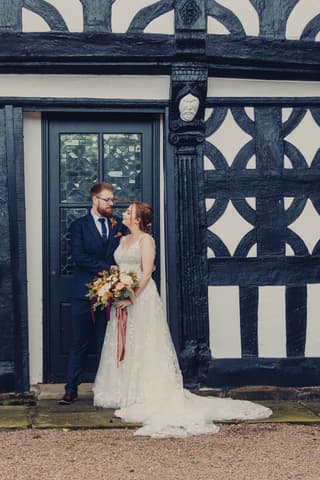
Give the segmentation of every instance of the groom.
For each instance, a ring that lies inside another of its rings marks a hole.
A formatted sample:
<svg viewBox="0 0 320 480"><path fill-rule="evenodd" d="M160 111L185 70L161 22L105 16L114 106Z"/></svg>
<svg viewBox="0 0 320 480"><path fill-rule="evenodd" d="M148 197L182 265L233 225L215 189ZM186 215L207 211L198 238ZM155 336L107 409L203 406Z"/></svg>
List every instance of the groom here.
<svg viewBox="0 0 320 480"><path fill-rule="evenodd" d="M71 226L71 250L73 259L75 263L75 269L73 281L72 310L72 333L73 341L69 356L67 382L65 386L65 394L59 402L60 404L69 405L78 399L77 389L82 380L82 376L85 368L88 351L90 332L92 325L90 306L90 301L86 296L88 289L86 285L101 271L115 264L113 254L119 243L121 237L125 232L125 228L118 217L113 216L113 203L114 197L112 185L105 182L100 182L93 185L90 191L92 206L88 214L74 221ZM99 360L103 344L107 320L106 311L96 310L94 316L97 344L97 355Z"/></svg>

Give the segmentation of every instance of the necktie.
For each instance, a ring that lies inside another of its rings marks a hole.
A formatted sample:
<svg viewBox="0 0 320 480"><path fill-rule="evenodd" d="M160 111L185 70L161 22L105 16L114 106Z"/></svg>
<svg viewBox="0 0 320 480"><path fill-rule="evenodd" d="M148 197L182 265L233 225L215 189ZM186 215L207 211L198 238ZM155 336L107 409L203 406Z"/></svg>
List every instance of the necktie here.
<svg viewBox="0 0 320 480"><path fill-rule="evenodd" d="M105 222L106 220L106 219L102 217L97 220L99 221L101 225L102 237L103 241L106 242L107 240L107 230Z"/></svg>

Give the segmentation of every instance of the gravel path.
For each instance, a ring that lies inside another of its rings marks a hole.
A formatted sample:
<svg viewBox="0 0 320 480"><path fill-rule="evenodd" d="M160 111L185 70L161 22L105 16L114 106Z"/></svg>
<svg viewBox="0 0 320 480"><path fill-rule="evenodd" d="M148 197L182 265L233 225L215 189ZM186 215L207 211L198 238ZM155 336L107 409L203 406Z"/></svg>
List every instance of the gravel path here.
<svg viewBox="0 0 320 480"><path fill-rule="evenodd" d="M204 480L284 480L289 479L320 480L320 426L310 425L262 424L223 425L217 435L206 435L181 439L154 439L134 437L132 430L81 430L76 431L48 430L32 430L8 432L0 431L0 479L7 480L43 479L50 480L139 480L183 480L187 479Z"/></svg>

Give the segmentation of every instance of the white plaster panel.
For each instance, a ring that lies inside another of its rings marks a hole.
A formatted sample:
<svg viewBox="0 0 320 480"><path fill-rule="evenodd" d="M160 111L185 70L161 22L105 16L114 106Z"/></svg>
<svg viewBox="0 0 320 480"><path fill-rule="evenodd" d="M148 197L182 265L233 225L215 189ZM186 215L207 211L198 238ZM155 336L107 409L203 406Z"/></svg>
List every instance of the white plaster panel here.
<svg viewBox="0 0 320 480"><path fill-rule="evenodd" d="M243 237L253 228L251 224L246 221L237 211L230 200L226 209L223 215L212 225L208 227L210 231L216 234L224 243L227 247L231 255L233 255L236 248L240 242Z"/></svg>
<svg viewBox="0 0 320 480"><path fill-rule="evenodd" d="M208 136L207 141L211 143L220 150L220 151L224 156L229 166L231 166L235 157L242 147L253 138L240 128L240 127L235 121L229 108L225 118L220 128L209 137Z"/></svg>
<svg viewBox="0 0 320 480"><path fill-rule="evenodd" d="M298 125L285 139L298 148L304 157L308 165L310 166L314 157L320 146L320 128L313 118L309 110Z"/></svg>
<svg viewBox="0 0 320 480"><path fill-rule="evenodd" d="M215 168L213 164L206 155L205 157L204 155L204 170L206 171L211 170L215 170Z"/></svg>
<svg viewBox="0 0 320 480"><path fill-rule="evenodd" d="M43 287L42 282L42 173L41 150L41 113L26 113L24 116L24 146L25 168L26 213L27 253L28 303L29 353L30 383L33 384L43 381L42 367L43 363L43 341L42 337L43 331L42 323L43 313L42 299L43 295L42 291Z"/></svg>
<svg viewBox="0 0 320 480"><path fill-rule="evenodd" d="M205 114L204 118L206 122L210 117L213 112L214 109L212 108L206 108L205 110Z"/></svg>
<svg viewBox="0 0 320 480"><path fill-rule="evenodd" d="M24 8L22 8L22 31L26 33L35 32L46 32L51 31L50 27L42 17Z"/></svg>
<svg viewBox="0 0 320 480"><path fill-rule="evenodd" d="M170 80L168 76L115 76L69 75L13 75L0 75L0 97L14 96L15 97L38 97L77 98L120 99L141 99L160 100L169 98L169 92Z"/></svg>
<svg viewBox="0 0 320 480"><path fill-rule="evenodd" d="M282 120L283 123L287 121L289 118L293 110L293 108L282 108L281 112Z"/></svg>
<svg viewBox="0 0 320 480"><path fill-rule="evenodd" d="M246 166L246 169L256 169L256 155L253 155L249 160Z"/></svg>
<svg viewBox="0 0 320 480"><path fill-rule="evenodd" d="M320 238L320 217L313 205L310 199L308 199L304 209L300 215L289 227L292 230L301 238L307 247L310 253L312 253L313 248Z"/></svg>
<svg viewBox="0 0 320 480"><path fill-rule="evenodd" d="M300 0L292 11L290 15L287 23L286 34L286 39L299 39L305 27L309 22L311 20L320 13L320 5L319 0Z"/></svg>
<svg viewBox="0 0 320 480"><path fill-rule="evenodd" d="M155 19L145 28L144 33L165 34L169 34L173 35L174 33L174 13L175 12L171 11Z"/></svg>
<svg viewBox="0 0 320 480"><path fill-rule="evenodd" d="M293 165L290 159L285 155L284 156L283 168L288 169L293 169Z"/></svg>
<svg viewBox="0 0 320 480"><path fill-rule="evenodd" d="M285 286L264 286L259 288L258 321L258 347L259 357L271 358L276 357L282 358L286 357L286 320L285 297Z"/></svg>
<svg viewBox="0 0 320 480"><path fill-rule="evenodd" d="M259 20L257 12L251 4L249 0L217 0L217 4L218 3L232 11L239 19L242 24L247 35L255 36L259 34ZM208 27L208 33L230 33L223 27L225 32L220 28L220 32L217 27L217 26L214 22L210 22L210 18L209 16Z"/></svg>
<svg viewBox="0 0 320 480"><path fill-rule="evenodd" d="M127 32L129 25L130 27L131 22L136 14L145 7L157 3L157 0L116 0L112 8L112 32L119 33ZM154 33L173 34L174 28L173 13L167 12L171 14L166 14L151 22L146 29L145 32L150 33Z"/></svg>
<svg viewBox="0 0 320 480"><path fill-rule="evenodd" d="M309 284L307 287L307 318L306 341L305 356L310 357L320 357L320 284Z"/></svg>
<svg viewBox="0 0 320 480"><path fill-rule="evenodd" d="M228 78L208 78L208 97L320 97L320 82L279 81L273 80L232 79Z"/></svg>
<svg viewBox="0 0 320 480"><path fill-rule="evenodd" d="M210 16L208 16L207 25L207 30L208 34L225 35L226 35L230 34L229 30L220 22L215 18Z"/></svg>
<svg viewBox="0 0 320 480"><path fill-rule="evenodd" d="M79 0L45 0L50 4L54 6L59 12L63 18L70 32L83 32L83 11L82 6ZM23 7L23 19L23 32L33 32L50 31L50 28L46 22L39 16L30 11Z"/></svg>
<svg viewBox="0 0 320 480"><path fill-rule="evenodd" d="M239 287L235 286L210 286L208 290L209 312L210 342L210 347L213 358L241 358L240 316L239 293Z"/></svg>

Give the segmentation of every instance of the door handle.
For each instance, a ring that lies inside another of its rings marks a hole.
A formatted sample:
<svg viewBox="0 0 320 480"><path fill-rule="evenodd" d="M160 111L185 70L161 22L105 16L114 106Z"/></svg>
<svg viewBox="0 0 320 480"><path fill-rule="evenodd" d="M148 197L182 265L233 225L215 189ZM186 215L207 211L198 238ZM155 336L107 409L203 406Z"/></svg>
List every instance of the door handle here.
<svg viewBox="0 0 320 480"><path fill-rule="evenodd" d="M58 272L54 270L51 271L51 276L57 276L58 274Z"/></svg>

